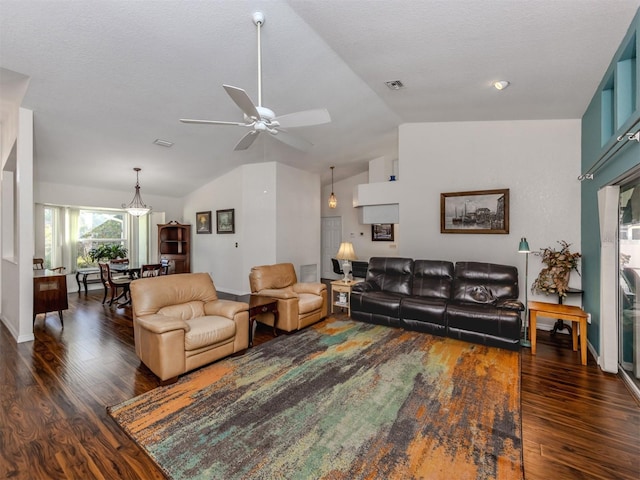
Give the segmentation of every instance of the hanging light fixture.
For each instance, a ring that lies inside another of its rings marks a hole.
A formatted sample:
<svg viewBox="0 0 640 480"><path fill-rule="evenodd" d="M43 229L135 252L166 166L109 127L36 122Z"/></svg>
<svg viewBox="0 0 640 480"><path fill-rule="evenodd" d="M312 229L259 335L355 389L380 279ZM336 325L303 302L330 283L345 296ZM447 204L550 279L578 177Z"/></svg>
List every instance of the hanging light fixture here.
<svg viewBox="0 0 640 480"><path fill-rule="evenodd" d="M133 169L136 173L136 179L135 192L134 196L132 200L129 204L122 204L122 208L123 208L130 214L137 217L142 216L148 213L152 209L149 207L142 201L140 194L140 189L138 177L138 174L141 169L137 167Z"/></svg>
<svg viewBox="0 0 640 480"><path fill-rule="evenodd" d="M332 189L331 194L328 201L329 208L334 209L337 207L337 199L333 191L334 187L334 182L333 171L335 167L331 166Z"/></svg>

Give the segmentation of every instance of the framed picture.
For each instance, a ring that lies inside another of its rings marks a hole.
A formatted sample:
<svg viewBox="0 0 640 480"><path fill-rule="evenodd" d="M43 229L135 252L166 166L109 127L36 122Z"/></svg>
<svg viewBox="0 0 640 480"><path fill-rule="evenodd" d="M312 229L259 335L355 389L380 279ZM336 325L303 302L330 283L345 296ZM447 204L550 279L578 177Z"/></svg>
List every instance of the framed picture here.
<svg viewBox="0 0 640 480"><path fill-rule="evenodd" d="M372 241L387 241L394 242L394 224L371 224L371 235Z"/></svg>
<svg viewBox="0 0 640 480"><path fill-rule="evenodd" d="M196 232L199 234L212 234L211 211L204 212L196 212Z"/></svg>
<svg viewBox="0 0 640 480"><path fill-rule="evenodd" d="M509 234L509 189L488 190L448 193L441 193L440 205L441 215L440 224L442 233L491 234Z"/></svg>
<svg viewBox="0 0 640 480"><path fill-rule="evenodd" d="M216 210L217 226L217 234L230 234L235 233L235 228L234 209L227 209L223 210Z"/></svg>

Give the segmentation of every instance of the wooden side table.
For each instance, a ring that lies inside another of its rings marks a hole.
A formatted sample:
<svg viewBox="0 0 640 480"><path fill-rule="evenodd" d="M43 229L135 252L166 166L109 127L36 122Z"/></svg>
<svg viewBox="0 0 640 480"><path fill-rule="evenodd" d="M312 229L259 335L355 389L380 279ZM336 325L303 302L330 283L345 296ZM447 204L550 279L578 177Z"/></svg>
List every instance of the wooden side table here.
<svg viewBox="0 0 640 480"><path fill-rule="evenodd" d="M274 323L273 327L274 331L274 336L277 336L277 331L278 311L277 306L278 300L275 298L257 295L251 295L249 305L249 347L253 346L253 331L257 316L266 313L272 313L274 316Z"/></svg>
<svg viewBox="0 0 640 480"><path fill-rule="evenodd" d="M48 270L35 270L33 280L34 284L33 297L33 323L35 324L36 314L43 313L46 315L46 312L57 311L59 316L62 328L64 328L62 311L68 309L67 286L66 275Z"/></svg>
<svg viewBox="0 0 640 480"><path fill-rule="evenodd" d="M334 307L347 308L349 318L350 316L350 297L352 286L360 282L352 280L346 282L342 280L331 281L331 313L334 314Z"/></svg>
<svg viewBox="0 0 640 480"><path fill-rule="evenodd" d="M542 316L550 318L556 318L560 320L565 320L579 325L580 335L580 342L581 364L586 366L587 362L587 314L581 307L558 304L554 304L543 302L529 301L528 304L530 328L529 329L531 340L531 351L532 355L536 355L536 328L537 316ZM576 328L572 328L573 351L577 351L578 343L578 332Z"/></svg>

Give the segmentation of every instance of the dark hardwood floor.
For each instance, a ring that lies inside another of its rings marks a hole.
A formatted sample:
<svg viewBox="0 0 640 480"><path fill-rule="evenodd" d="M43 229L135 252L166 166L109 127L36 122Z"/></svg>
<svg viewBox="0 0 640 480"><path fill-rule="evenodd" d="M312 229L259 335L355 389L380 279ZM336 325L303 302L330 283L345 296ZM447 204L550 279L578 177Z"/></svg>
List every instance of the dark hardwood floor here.
<svg viewBox="0 0 640 480"><path fill-rule="evenodd" d="M70 308L65 313L65 329L61 329L57 314L38 315L35 328L35 341L17 345L4 326L0 326L0 478L30 479L160 479L164 475L107 415L106 408L158 386L158 381L139 361L134 353L130 310L101 305L102 294L94 291L87 295L69 294ZM547 333L539 332L538 356L532 357L528 348L522 351L522 399L525 472L527 479L639 479L640 475L640 407L619 377L600 372L592 357L586 367L580 365L578 354L571 351L568 338L553 339ZM256 345L272 339L270 329L260 326L257 333Z"/></svg>

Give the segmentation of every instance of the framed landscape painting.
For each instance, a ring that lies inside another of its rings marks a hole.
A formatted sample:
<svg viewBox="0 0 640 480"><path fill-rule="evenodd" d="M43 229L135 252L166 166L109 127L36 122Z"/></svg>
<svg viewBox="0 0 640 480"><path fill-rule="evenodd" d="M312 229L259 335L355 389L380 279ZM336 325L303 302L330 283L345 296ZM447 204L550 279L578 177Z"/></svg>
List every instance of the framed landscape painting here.
<svg viewBox="0 0 640 480"><path fill-rule="evenodd" d="M509 234L509 189L497 189L495 190L486 190L448 193L441 193L441 217L440 221L442 233L489 234Z"/></svg>
<svg viewBox="0 0 640 480"><path fill-rule="evenodd" d="M227 209L223 210L216 210L217 230L217 234L222 234L235 233L235 228L234 209Z"/></svg>
<svg viewBox="0 0 640 480"><path fill-rule="evenodd" d="M372 224L371 227L372 237L372 241L387 241L394 242L394 224Z"/></svg>

